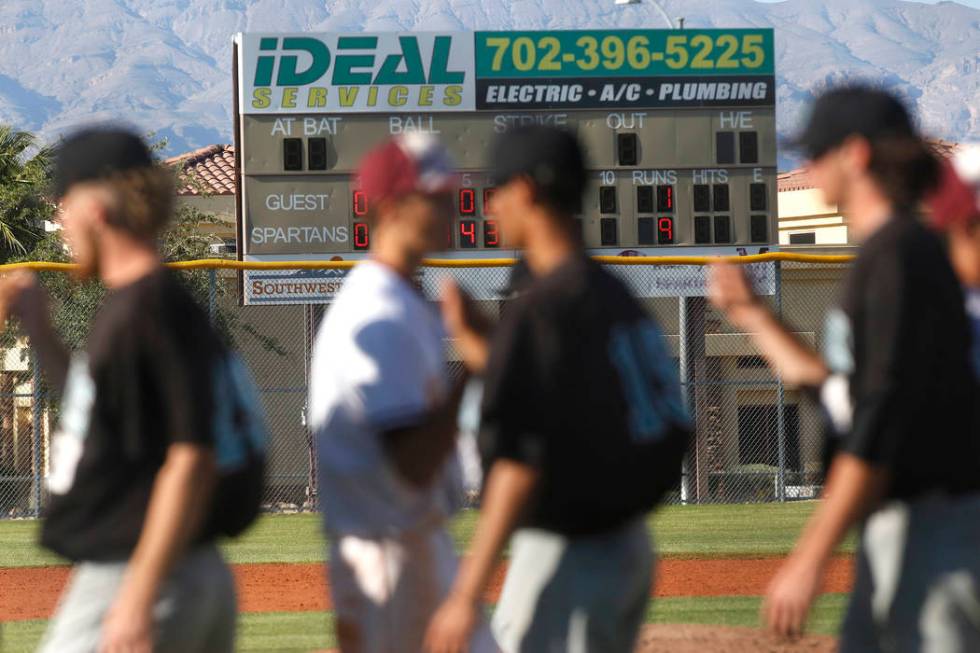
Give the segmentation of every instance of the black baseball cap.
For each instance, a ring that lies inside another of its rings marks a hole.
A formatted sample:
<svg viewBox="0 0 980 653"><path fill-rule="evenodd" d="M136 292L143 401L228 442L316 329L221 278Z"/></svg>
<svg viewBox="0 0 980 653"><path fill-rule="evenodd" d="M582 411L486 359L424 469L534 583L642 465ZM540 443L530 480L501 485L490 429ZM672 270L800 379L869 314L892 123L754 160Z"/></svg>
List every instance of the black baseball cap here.
<svg viewBox="0 0 980 653"><path fill-rule="evenodd" d="M819 157L843 143L849 136L858 135L872 141L893 137L915 137L916 132L908 111L899 99L887 92L864 85L850 85L831 90L821 95L813 105L805 127L798 135L788 140L786 145L800 150L811 160Z"/></svg>
<svg viewBox="0 0 980 653"><path fill-rule="evenodd" d="M496 186L502 185L519 176L527 176L537 187L543 198L558 208L573 213L579 204L586 180L584 153L575 135L564 129L539 125L520 126L503 134L497 139L492 149L491 160L491 175Z"/></svg>
<svg viewBox="0 0 980 653"><path fill-rule="evenodd" d="M149 149L141 137L128 130L114 127L95 127L80 130L68 137L57 146L55 153L54 178L54 192L56 197L63 197L71 186L76 183L106 178L115 173L153 167L154 161Z"/></svg>

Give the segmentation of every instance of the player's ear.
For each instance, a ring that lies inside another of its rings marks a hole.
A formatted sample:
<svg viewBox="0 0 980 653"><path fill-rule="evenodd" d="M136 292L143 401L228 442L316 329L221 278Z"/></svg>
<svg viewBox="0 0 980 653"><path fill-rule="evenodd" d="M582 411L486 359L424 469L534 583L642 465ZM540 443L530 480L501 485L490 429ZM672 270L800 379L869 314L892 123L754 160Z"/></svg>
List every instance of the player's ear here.
<svg viewBox="0 0 980 653"><path fill-rule="evenodd" d="M871 163L872 151L870 142L866 138L857 135L847 138L840 148L840 152L844 161L848 171L853 174L866 171Z"/></svg>
<svg viewBox="0 0 980 653"><path fill-rule="evenodd" d="M111 191L102 185L93 183L80 186L72 190L73 198L73 207L72 214L80 224L85 224L90 228L101 229L111 225L113 213L115 208Z"/></svg>
<svg viewBox="0 0 980 653"><path fill-rule="evenodd" d="M525 175L522 175L515 178L510 182L513 186L513 196L521 206L525 206L537 203L537 187L531 178Z"/></svg>
<svg viewBox="0 0 980 653"><path fill-rule="evenodd" d="M374 227L379 228L383 228L397 218L397 214L399 210L399 202L391 198L387 197L379 200L372 205L370 218Z"/></svg>
<svg viewBox="0 0 980 653"><path fill-rule="evenodd" d="M92 219L92 223L95 228L102 228L113 227L115 213L116 209L105 195L95 197L93 204Z"/></svg>

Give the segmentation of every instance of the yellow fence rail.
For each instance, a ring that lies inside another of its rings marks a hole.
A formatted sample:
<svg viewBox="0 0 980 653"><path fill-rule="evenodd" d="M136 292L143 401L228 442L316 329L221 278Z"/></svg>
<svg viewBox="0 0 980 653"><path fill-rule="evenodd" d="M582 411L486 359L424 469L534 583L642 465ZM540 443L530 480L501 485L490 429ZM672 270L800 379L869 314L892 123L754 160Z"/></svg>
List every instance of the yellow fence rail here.
<svg viewBox="0 0 980 653"><path fill-rule="evenodd" d="M821 264L839 264L852 262L854 255L814 255L777 252L764 254L724 257L702 256L595 256L595 260L603 264L616 265L706 265L720 261L741 264L759 263L776 261ZM167 263L170 268L186 270L213 269L240 270L346 269L351 269L358 261L321 261L251 262L223 259L201 259ZM514 258L495 258L491 259L426 259L422 264L427 267L452 268L508 267L516 263ZM68 263L32 261L0 265L0 273L23 269L38 271L72 271L76 265Z"/></svg>
<svg viewBox="0 0 980 653"><path fill-rule="evenodd" d="M664 346L684 369L684 393L697 430L698 446L686 471L685 484L670 494L670 502L739 503L815 497L819 494L823 425L818 411L807 408L798 393L785 392L780 378L763 367L749 336L711 313L703 299L709 264L721 260L760 266L749 269L757 286L806 342L821 346L825 314L838 305L839 287L853 256L801 254L798 250L725 258L706 256L596 257L597 261L623 279L665 331ZM266 509L292 512L315 509L317 493L314 440L301 416L307 403L310 348L323 311L310 309L311 303L331 301L343 284L343 273L358 261L297 261L253 262L208 258L169 262L185 280L256 378L270 433L268 482L263 498ZM57 397L41 382L35 355L16 320L6 341L5 373L17 401L0 402L0 417L17 427L0 429L0 518L38 516L45 507L44 479ZM489 318L500 317L507 286L515 250L478 254L501 257L490 259L426 259L419 282L427 298L436 298L442 276L453 276L479 303L480 310ZM71 348L84 347L102 295L58 284L77 267L68 262L32 261L0 266L0 276L21 269L36 270L52 288L59 332ZM246 269L258 279L239 289L236 277ZM463 369L449 348L448 372L458 376ZM27 425L20 418L29 406L31 419ZM274 278L296 268L306 273ZM713 251L677 248L670 252ZM819 250L836 255L850 250Z"/></svg>

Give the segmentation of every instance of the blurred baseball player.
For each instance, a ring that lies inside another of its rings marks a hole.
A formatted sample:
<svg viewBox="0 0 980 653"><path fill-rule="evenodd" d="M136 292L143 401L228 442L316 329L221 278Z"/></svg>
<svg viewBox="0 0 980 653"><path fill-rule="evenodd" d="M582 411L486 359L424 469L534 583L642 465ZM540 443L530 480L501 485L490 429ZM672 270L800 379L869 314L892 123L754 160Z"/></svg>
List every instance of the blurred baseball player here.
<svg viewBox="0 0 980 653"><path fill-rule="evenodd" d="M164 651L212 653L233 650L236 609L233 580L205 528L217 477L214 456L212 373L225 350L207 317L174 275L163 267L154 243L171 215L173 192L171 172L156 167L144 142L129 132L106 128L79 132L60 145L55 165L56 193L60 198L63 235L82 279L99 278L109 291L94 320L84 351L71 357L52 327L45 294L30 273L5 278L0 286L0 309L19 318L40 361L48 383L64 395L59 427L51 441L50 506L42 527L41 544L76 563L40 648L45 653L134 652Z"/></svg>
<svg viewBox="0 0 980 653"><path fill-rule="evenodd" d="M448 153L433 137L415 133L390 140L365 156L356 177L368 201L371 230L370 257L354 268L325 317L315 342L310 383L311 424L318 439L320 486L326 530L331 540L330 571L338 641L344 653L420 652L426 623L448 591L458 563L444 522L460 505L463 492L455 453L457 413L463 384L452 385L447 375L441 320L412 281L425 254L445 244L455 178ZM468 640L472 652L497 651L485 626Z"/></svg>
<svg viewBox="0 0 980 653"><path fill-rule="evenodd" d="M793 637L801 633L828 559L851 525L862 523L855 584L840 638L840 651L980 651L980 434L975 421L977 390L969 363L970 334L960 289L940 242L914 215L918 200L937 182L938 165L899 101L884 92L858 86L832 90L818 99L798 143L810 160L809 173L829 204L841 206L862 248L849 274L840 307L827 316L824 358L800 342L753 294L739 268L718 265L712 277L711 299L733 323L752 335L759 349L786 382L816 389L840 445L830 467L822 501L789 558L768 587L762 617L775 632Z"/></svg>
<svg viewBox="0 0 980 653"><path fill-rule="evenodd" d="M492 209L509 244L523 248L532 278L508 304L491 344L482 328L470 321L463 296L450 288L443 303L447 323L468 368L484 374L483 418L479 441L487 472L479 526L451 593L434 618L427 635L427 649L433 653L461 652L481 613L480 606L496 561L515 528L510 566L493 620L494 637L505 652L632 652L650 594L653 554L643 517L677 478L688 433L678 380L658 327L617 279L585 255L575 218L586 182L583 153L573 134L547 127L527 127L508 132L497 142L492 159L496 188Z"/></svg>
<svg viewBox="0 0 980 653"><path fill-rule="evenodd" d="M971 322L973 340L972 345L972 360L975 373L980 377L980 144L965 146L949 160L944 162L942 182L928 202L934 226L946 233L952 265L964 288L967 314Z"/></svg>

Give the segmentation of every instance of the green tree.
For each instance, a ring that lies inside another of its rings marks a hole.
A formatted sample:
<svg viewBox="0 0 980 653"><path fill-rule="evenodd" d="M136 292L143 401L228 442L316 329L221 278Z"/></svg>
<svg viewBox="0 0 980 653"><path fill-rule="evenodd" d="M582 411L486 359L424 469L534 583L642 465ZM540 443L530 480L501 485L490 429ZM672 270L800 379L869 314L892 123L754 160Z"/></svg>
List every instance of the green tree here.
<svg viewBox="0 0 980 653"><path fill-rule="evenodd" d="M57 209L50 194L53 148L38 147L34 135L0 124L0 263L35 261L70 262L70 257L58 230L45 232L44 220L52 220ZM259 332L237 307L237 282L210 270L194 270L180 273L184 282L202 305L214 307L212 316L218 329L232 345L243 345L246 338L263 349L285 357L286 352L276 339ZM38 274L51 298L52 321L66 345L75 350L84 346L94 316L105 296L105 288L97 281L80 282L67 272L46 271ZM220 242L217 218L182 205L176 211L171 224L160 240L161 251L166 261L212 258L211 245ZM14 411L13 393L18 384L30 381L31 373L0 371L0 432L8 432ZM0 498L17 497L8 514L32 514L27 508L30 500L25 486L0 484ZM26 360L31 352L15 326L0 332L0 353L13 348ZM58 417L57 396L41 382L42 405L53 423ZM7 461L0 459L0 477L15 476L23 471L5 467ZM188 180L176 169L177 186L187 186ZM164 145L157 141L150 149L159 153ZM9 508L0 501L0 513L6 514Z"/></svg>
<svg viewBox="0 0 980 653"><path fill-rule="evenodd" d="M24 160L24 153L37 143L31 134L0 126L0 217L5 221L0 227L0 245L6 247L3 235L7 225L16 239L0 262L71 262L59 230L45 232L42 225L53 217L56 207L47 192L51 184L52 148L42 148L30 159ZM72 350L83 346L93 317L105 295L105 288L97 281L78 282L67 272L40 272L40 278L51 296L54 326ZM236 280L209 269L181 272L183 281L203 306L214 309L212 315L217 327L232 345L242 338L254 339L264 349L285 356L285 351L275 338L262 334L236 310L234 294L238 290ZM214 258L210 246L223 241L219 235L221 223L214 216L184 205L179 205L171 223L160 239L160 251L167 262ZM195 184L203 196L207 189L175 168L175 188ZM151 134L147 138L151 143L151 150L158 155L165 147L165 141L155 140ZM16 335L9 332L0 339L0 347L13 345ZM6 213L4 200L8 197L13 199L8 205L19 209ZM6 223L6 215L17 216L17 220ZM5 157L5 152L18 154Z"/></svg>
<svg viewBox="0 0 980 653"><path fill-rule="evenodd" d="M38 274L52 299L54 325L71 349L83 346L92 318L105 296L105 289L99 281L80 282L69 273L58 271L46 271ZM160 241L161 251L166 261L192 260L212 257L210 245L220 240L209 227L218 225L218 221L212 216L188 207L180 207ZM46 233L30 250L14 258L12 262L38 261L67 263L71 260L59 230ZM211 289L212 277L207 269L181 272L184 282L202 305L208 307L213 298L216 302L228 293L228 284L222 284L214 274L214 290ZM223 309L216 303L214 317L219 327L229 339L233 340L232 331L239 321L231 312Z"/></svg>
<svg viewBox="0 0 980 653"><path fill-rule="evenodd" d="M0 264L32 250L44 236L43 221L50 219L56 209L45 196L50 178L51 149L38 146L36 138L28 132L18 130L8 125L0 125Z"/></svg>

